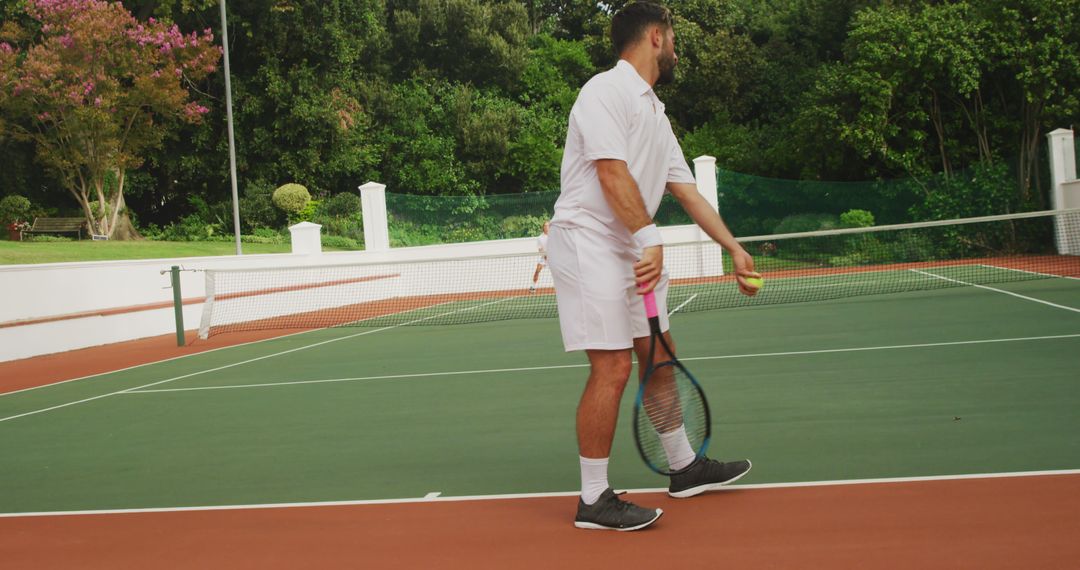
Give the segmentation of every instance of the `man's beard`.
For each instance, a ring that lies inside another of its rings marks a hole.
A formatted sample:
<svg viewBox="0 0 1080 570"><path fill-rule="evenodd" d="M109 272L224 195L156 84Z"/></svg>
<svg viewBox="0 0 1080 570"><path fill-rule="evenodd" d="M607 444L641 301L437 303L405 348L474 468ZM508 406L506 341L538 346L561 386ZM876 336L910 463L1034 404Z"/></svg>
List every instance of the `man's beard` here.
<svg viewBox="0 0 1080 570"><path fill-rule="evenodd" d="M676 63L674 56L666 53L662 53L658 58L659 76L656 82L657 87L658 86L669 84L673 82L675 78L674 70Z"/></svg>

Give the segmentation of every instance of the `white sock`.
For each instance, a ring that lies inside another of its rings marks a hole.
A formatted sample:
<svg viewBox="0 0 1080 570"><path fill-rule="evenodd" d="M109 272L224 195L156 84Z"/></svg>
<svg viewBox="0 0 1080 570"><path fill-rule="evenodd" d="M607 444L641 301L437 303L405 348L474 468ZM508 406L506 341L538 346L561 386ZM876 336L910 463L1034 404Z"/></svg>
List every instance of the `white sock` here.
<svg viewBox="0 0 1080 570"><path fill-rule="evenodd" d="M685 429L685 425L681 425L679 428L671 432L659 434L661 442L667 456L669 465L671 469L677 471L689 465L694 461L696 454L690 445Z"/></svg>
<svg viewBox="0 0 1080 570"><path fill-rule="evenodd" d="M584 503L588 505L594 504L605 490L609 487L607 475L608 462L608 458L593 459L579 456L582 486L582 491L581 496Z"/></svg>

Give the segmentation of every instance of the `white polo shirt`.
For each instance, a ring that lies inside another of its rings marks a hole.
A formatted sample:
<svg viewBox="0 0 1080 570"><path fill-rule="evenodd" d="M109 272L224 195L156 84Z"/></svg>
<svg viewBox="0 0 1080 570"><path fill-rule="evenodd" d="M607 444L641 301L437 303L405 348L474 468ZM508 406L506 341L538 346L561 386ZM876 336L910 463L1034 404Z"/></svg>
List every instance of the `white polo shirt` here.
<svg viewBox="0 0 1080 570"><path fill-rule="evenodd" d="M570 114L567 137L561 168L561 193L555 205L552 225L564 227L585 227L633 247L632 234L617 218L604 197L594 162L600 159L624 160L640 191L649 217L655 215L668 182L689 183L696 182L673 132L663 104L649 85L629 62L621 59L614 68L596 75L583 86Z"/></svg>

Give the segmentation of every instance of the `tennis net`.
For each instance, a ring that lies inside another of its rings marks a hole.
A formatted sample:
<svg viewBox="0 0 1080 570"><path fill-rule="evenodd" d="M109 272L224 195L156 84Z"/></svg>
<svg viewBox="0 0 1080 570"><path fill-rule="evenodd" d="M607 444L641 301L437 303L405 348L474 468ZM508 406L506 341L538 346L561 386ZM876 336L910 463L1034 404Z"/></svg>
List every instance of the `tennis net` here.
<svg viewBox="0 0 1080 570"><path fill-rule="evenodd" d="M665 245L665 266L671 279L668 310L684 312L777 304L824 301L855 296L893 294L1044 279L1080 279L1080 209L1076 209L920 223L741 238L740 242L754 256L756 269L766 277L766 286L753 299L737 293L729 258L710 240ZM556 316L556 305L548 269L542 271L538 291L529 291L538 257L535 253L410 261L206 271L206 297L199 337L203 338L225 332L270 329L304 329L344 326L372 327L459 324L519 318L548 318Z"/></svg>

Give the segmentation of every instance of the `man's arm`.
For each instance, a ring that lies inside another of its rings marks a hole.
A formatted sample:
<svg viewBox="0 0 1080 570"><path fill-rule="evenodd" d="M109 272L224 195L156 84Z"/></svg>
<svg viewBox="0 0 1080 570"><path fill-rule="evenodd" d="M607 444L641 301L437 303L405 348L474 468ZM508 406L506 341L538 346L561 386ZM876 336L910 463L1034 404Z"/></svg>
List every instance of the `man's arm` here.
<svg viewBox="0 0 1080 570"><path fill-rule="evenodd" d="M667 187L668 191L677 199L687 213L702 230L731 254L736 273L736 278L741 292L751 296L757 293L757 288L750 286L744 281L744 277L761 277L754 270L753 259L736 240L712 205L699 193L695 184L668 182Z"/></svg>
<svg viewBox="0 0 1080 570"><path fill-rule="evenodd" d="M623 160L603 159L594 161L598 177L606 200L619 221L633 234L654 223L647 212L639 189ZM643 248L641 259L633 266L638 284L647 284L638 291L643 294L653 290L660 276L663 265L663 251L661 245Z"/></svg>

